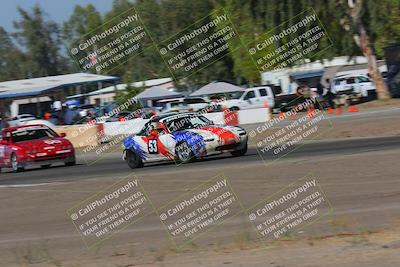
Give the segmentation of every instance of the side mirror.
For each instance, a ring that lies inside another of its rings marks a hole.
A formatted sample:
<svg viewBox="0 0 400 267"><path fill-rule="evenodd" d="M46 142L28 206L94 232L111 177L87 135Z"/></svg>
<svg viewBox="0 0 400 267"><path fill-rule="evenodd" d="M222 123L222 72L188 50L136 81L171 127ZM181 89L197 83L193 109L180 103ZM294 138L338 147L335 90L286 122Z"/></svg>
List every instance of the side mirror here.
<svg viewBox="0 0 400 267"><path fill-rule="evenodd" d="M0 140L0 145L6 145L9 143L5 140Z"/></svg>
<svg viewBox="0 0 400 267"><path fill-rule="evenodd" d="M67 136L66 133L60 133L60 137L66 137Z"/></svg>
<svg viewBox="0 0 400 267"><path fill-rule="evenodd" d="M155 137L159 136L158 135L158 134L157 130L151 130L150 132L150 136Z"/></svg>

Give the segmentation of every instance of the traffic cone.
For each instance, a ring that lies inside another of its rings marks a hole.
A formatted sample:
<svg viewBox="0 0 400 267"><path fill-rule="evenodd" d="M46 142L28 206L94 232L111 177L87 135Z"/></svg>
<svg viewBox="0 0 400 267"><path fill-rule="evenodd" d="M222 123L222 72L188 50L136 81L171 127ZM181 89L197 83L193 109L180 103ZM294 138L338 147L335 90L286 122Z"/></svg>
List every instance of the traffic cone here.
<svg viewBox="0 0 400 267"><path fill-rule="evenodd" d="M352 105L351 104L348 108L348 112L358 112L359 111L357 107L358 106Z"/></svg>
<svg viewBox="0 0 400 267"><path fill-rule="evenodd" d="M281 110L279 113L279 119L283 119L284 118L284 114Z"/></svg>
<svg viewBox="0 0 400 267"><path fill-rule="evenodd" d="M328 107L327 111L329 115L330 114L333 114L334 112L333 108L332 107Z"/></svg>
<svg viewBox="0 0 400 267"><path fill-rule="evenodd" d="M270 109L267 101L266 100L263 104L264 108L268 109L267 110L267 120L270 120L272 118L272 114L271 109Z"/></svg>
<svg viewBox="0 0 400 267"><path fill-rule="evenodd" d="M342 109L343 108L339 107L337 108L336 109L336 114L338 115L342 114Z"/></svg>
<svg viewBox="0 0 400 267"><path fill-rule="evenodd" d="M313 116L313 108L310 106L308 106L307 109L307 114L309 118L312 118Z"/></svg>

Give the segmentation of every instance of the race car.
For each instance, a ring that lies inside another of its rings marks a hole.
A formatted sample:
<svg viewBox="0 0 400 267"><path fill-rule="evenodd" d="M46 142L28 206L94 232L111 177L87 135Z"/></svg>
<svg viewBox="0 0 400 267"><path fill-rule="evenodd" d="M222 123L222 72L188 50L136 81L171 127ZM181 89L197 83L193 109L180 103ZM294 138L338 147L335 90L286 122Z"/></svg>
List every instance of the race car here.
<svg viewBox="0 0 400 267"><path fill-rule="evenodd" d="M76 164L75 157L75 151L71 142L64 138L67 135L63 134L59 135L50 128L44 125L27 125L7 128L3 129L0 134L0 168L11 168L15 172L23 171L25 167L32 165L38 165L44 168L49 168L53 163L61 162L68 166L72 166Z"/></svg>
<svg viewBox="0 0 400 267"><path fill-rule="evenodd" d="M242 156L246 154L248 145L247 147L248 136L245 130L238 126L216 125L210 120L203 116L195 113L175 114L154 115L144 126L138 134L124 139L123 144L123 158L131 169L143 167L145 162L151 162L169 160L173 160L178 163L186 163L198 158L229 152L234 156Z"/></svg>

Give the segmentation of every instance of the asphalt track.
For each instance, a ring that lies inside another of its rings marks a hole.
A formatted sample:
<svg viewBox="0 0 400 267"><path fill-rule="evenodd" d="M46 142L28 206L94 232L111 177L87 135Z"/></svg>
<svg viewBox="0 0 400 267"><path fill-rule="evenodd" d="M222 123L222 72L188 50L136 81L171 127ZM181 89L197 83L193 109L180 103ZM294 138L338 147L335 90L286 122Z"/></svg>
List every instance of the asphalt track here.
<svg viewBox="0 0 400 267"><path fill-rule="evenodd" d="M91 165L87 165L83 159L79 160L77 165L73 167L65 167L61 165L55 166L48 169L35 168L33 167L21 173L13 173L6 169L3 172L0 176L0 185L20 185L62 182L70 182L75 180L94 179L105 177L119 177L130 174L132 171L121 158L121 154L116 152L107 154L102 159ZM400 149L400 138L396 137L382 137L378 138L349 139L309 143L286 155L283 159L298 159L328 155L335 155L339 156L350 155L354 153L359 153L377 151L382 151L396 149ZM143 168L133 170L139 175L150 173L155 175L173 169L185 174L189 173L194 169L206 169L214 167L223 167L228 164L236 164L245 165L249 163L262 161L258 151L254 148L250 148L247 154L243 157L232 157L228 154L219 155L203 159L190 163L177 166L174 162L149 163ZM263 157L265 163L272 161L275 157L268 155Z"/></svg>

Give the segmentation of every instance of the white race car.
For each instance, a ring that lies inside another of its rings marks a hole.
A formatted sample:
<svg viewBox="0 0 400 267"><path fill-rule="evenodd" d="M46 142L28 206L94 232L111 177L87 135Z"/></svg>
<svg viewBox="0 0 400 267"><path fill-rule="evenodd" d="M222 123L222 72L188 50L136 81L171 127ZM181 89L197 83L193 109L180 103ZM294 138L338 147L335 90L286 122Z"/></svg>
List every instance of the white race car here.
<svg viewBox="0 0 400 267"><path fill-rule="evenodd" d="M243 156L247 151L247 146L248 136L245 130L238 126L216 125L205 117L194 113L185 113L183 114L166 114L152 117L138 134L127 138L123 142L123 158L131 168L143 167L144 162L151 162L167 160L172 160L182 163L186 163L198 158L229 152L234 156Z"/></svg>

